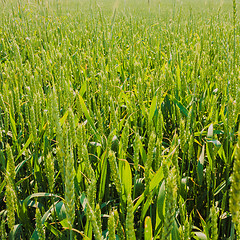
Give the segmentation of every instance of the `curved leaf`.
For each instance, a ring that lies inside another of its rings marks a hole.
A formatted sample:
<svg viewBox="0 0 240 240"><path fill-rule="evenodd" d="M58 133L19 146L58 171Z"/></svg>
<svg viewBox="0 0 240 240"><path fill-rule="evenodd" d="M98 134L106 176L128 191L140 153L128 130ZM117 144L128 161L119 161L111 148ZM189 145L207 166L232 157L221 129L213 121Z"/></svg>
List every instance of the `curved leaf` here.
<svg viewBox="0 0 240 240"><path fill-rule="evenodd" d="M63 198L55 194L48 193L42 192L38 193L35 193L27 197L23 202L23 209L24 213L26 211L29 200L35 197L54 197L59 198L63 200L64 200Z"/></svg>

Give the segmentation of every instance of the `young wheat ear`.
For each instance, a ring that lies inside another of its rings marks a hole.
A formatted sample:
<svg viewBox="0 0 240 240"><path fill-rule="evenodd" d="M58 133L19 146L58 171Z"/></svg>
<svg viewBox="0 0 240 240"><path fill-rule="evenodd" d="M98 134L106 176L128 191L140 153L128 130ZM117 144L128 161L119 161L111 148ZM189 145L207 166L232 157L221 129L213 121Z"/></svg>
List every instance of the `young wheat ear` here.
<svg viewBox="0 0 240 240"><path fill-rule="evenodd" d="M108 236L109 240L114 240L116 239L115 234L115 224L114 211L111 211L108 219Z"/></svg>
<svg viewBox="0 0 240 240"><path fill-rule="evenodd" d="M15 221L15 210L17 198L16 200L16 194L12 185L12 180L9 175L9 173L8 172L5 178L6 182L6 188L5 195L6 199L7 215L7 220L8 226L11 231L14 229Z"/></svg>
<svg viewBox="0 0 240 240"><path fill-rule="evenodd" d="M41 221L42 221L42 218L41 213L39 209L40 208L36 208L36 227L37 235L39 240L45 240L45 231L44 226Z"/></svg>
<svg viewBox="0 0 240 240"><path fill-rule="evenodd" d="M111 173L111 175L114 181L116 189L119 195L120 197L122 193L122 186L120 177L119 170L116 159L115 153L111 150L109 152L109 161Z"/></svg>
<svg viewBox="0 0 240 240"><path fill-rule="evenodd" d="M240 221L239 223L240 215L240 171L240 127L239 125L238 140L236 152L235 162L234 163L232 177L230 195L230 200L229 206L230 204L230 210L232 214L232 220L235 225L236 233L237 231L237 236L240 237Z"/></svg>
<svg viewBox="0 0 240 240"><path fill-rule="evenodd" d="M175 216L176 206L177 193L177 189L176 170L174 166L169 172L169 173L166 179L166 193L165 212L165 216L162 235L161 238L163 240L170 239L171 237L171 233Z"/></svg>
<svg viewBox="0 0 240 240"><path fill-rule="evenodd" d="M129 194L127 198L127 208L126 225L126 239L129 240L136 240L135 232L134 227L134 217L133 208L133 204L130 194Z"/></svg>
<svg viewBox="0 0 240 240"><path fill-rule="evenodd" d="M3 218L1 221L1 223L0 236L2 240L6 240L7 239L7 235L5 226L5 222Z"/></svg>
<svg viewBox="0 0 240 240"><path fill-rule="evenodd" d="M75 173L74 164L74 160L73 153L71 147L70 148L68 151L67 158L66 174L65 179L65 192L66 208L66 212L67 218L69 225L70 230L71 230L74 223L75 215L75 194L74 181Z"/></svg>

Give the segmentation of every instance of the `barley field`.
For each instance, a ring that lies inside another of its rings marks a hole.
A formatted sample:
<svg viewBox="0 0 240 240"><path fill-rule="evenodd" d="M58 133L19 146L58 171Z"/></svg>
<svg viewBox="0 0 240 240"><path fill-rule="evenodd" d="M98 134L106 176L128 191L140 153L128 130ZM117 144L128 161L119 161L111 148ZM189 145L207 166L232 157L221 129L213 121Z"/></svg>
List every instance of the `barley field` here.
<svg viewBox="0 0 240 240"><path fill-rule="evenodd" d="M0 239L33 240L53 239L68 240L78 239L91 240L156 240L197 240L240 239L240 61L240 47L239 2L235 0L56 0L0 0L0 223Z"/></svg>

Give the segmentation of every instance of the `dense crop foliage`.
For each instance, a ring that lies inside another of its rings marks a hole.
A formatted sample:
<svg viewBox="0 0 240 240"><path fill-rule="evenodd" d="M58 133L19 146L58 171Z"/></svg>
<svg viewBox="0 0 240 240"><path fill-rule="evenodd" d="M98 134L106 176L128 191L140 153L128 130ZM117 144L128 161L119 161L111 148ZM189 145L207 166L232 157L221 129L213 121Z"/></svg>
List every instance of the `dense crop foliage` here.
<svg viewBox="0 0 240 240"><path fill-rule="evenodd" d="M219 1L117 0L68 1L54 0L0 1L0 222L0 239L124 239L128 240L137 239L240 239L240 140L238 133L240 107L239 30L236 1Z"/></svg>

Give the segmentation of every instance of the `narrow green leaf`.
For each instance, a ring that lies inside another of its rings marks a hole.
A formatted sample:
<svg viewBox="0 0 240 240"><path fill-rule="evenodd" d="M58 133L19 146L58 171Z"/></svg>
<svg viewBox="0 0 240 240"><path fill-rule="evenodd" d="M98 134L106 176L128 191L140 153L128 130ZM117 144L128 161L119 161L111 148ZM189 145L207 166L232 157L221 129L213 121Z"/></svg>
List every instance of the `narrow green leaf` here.
<svg viewBox="0 0 240 240"><path fill-rule="evenodd" d="M87 108L81 95L79 95L79 98L82 109L88 122L92 128L95 135L100 141L101 139L101 137L100 137L98 132L97 129L96 129L93 121L92 118L91 118Z"/></svg>
<svg viewBox="0 0 240 240"><path fill-rule="evenodd" d="M178 227L176 220L177 219L174 219L173 223L172 226L173 224L172 233L172 239L177 240L181 240L180 237Z"/></svg>
<svg viewBox="0 0 240 240"><path fill-rule="evenodd" d="M15 169L16 175L22 167L26 162L32 158L32 155L30 158L26 159L18 164L15 168Z"/></svg>
<svg viewBox="0 0 240 240"><path fill-rule="evenodd" d="M124 160L119 162L119 171L123 188L124 188L125 197L127 197L130 193L131 195L132 181L132 174L130 166L128 162Z"/></svg>
<svg viewBox="0 0 240 240"><path fill-rule="evenodd" d="M3 180L0 186L0 193L1 193L6 185L6 182L7 181Z"/></svg>
<svg viewBox="0 0 240 240"><path fill-rule="evenodd" d="M67 111L66 111L60 120L60 125L62 126L66 120L68 116L69 112Z"/></svg>
<svg viewBox="0 0 240 240"><path fill-rule="evenodd" d="M60 231L52 225L50 223L46 222L45 221L45 226L46 226L48 230L52 232L52 234L54 234L58 239L62 239L62 235L63 235L61 231Z"/></svg>
<svg viewBox="0 0 240 240"><path fill-rule="evenodd" d="M103 199L105 191L106 185L105 187L107 175L107 162L106 155L107 151L106 151L102 154L100 166L101 168L100 172L101 176L100 178L99 195L99 201L101 202L102 198Z"/></svg>
<svg viewBox="0 0 240 240"><path fill-rule="evenodd" d="M136 211L139 206L145 198L146 197L148 196L149 192L151 192L154 188L158 186L161 181L162 181L164 176L163 173L162 166L155 174L150 183L148 187L145 189L144 193L140 196L138 200L134 206L134 211Z"/></svg>
<svg viewBox="0 0 240 240"><path fill-rule="evenodd" d="M43 225L44 223L45 225L45 222L51 215L54 210L55 212L55 210L60 208L60 210L63 204L63 203L61 200L60 202L56 202L53 204L51 206L45 213L42 217L41 221ZM35 229L31 237L31 240L33 239L33 240L37 239L35 240L38 240L37 232L36 229Z"/></svg>
<svg viewBox="0 0 240 240"><path fill-rule="evenodd" d="M21 156L25 151L32 141L33 137L33 136L31 133L27 141L22 149L18 155L15 161L16 162Z"/></svg>
<svg viewBox="0 0 240 240"><path fill-rule="evenodd" d="M184 114L187 118L188 114L188 111L186 107L184 107L182 103L175 98L174 97L173 101L179 108L183 115Z"/></svg>
<svg viewBox="0 0 240 240"><path fill-rule="evenodd" d="M218 185L218 186L214 191L214 196L218 195L221 191L225 190L227 186L229 186L231 182L230 178L226 181L228 182L224 181Z"/></svg>
<svg viewBox="0 0 240 240"><path fill-rule="evenodd" d="M157 105L157 96L154 96L152 100L148 116L148 122L151 122L155 112Z"/></svg>
<svg viewBox="0 0 240 240"><path fill-rule="evenodd" d="M206 153L208 160L211 170L212 172L213 168L213 162L212 155L211 154L212 152L213 155L213 150L210 145L210 148L212 149L209 149L209 145L207 142L206 149ZM211 151L211 153L210 152Z"/></svg>
<svg viewBox="0 0 240 240"><path fill-rule="evenodd" d="M165 213L165 181L163 181L159 189L159 191L157 201L157 206L158 216L160 217L161 221L164 221Z"/></svg>
<svg viewBox="0 0 240 240"><path fill-rule="evenodd" d="M141 221L143 221L151 204L152 204L152 197L150 193L147 197L147 198L143 206L141 213Z"/></svg>
<svg viewBox="0 0 240 240"><path fill-rule="evenodd" d="M10 123L13 135L14 139L14 141L17 141L17 134L16 125L15 121L12 116L11 111L9 111Z"/></svg>
<svg viewBox="0 0 240 240"><path fill-rule="evenodd" d="M11 233L14 238L14 239L18 239L17 238L20 234L20 233L22 230L22 224L16 224L18 225L14 225L14 227Z"/></svg>
<svg viewBox="0 0 240 240"><path fill-rule="evenodd" d="M80 92L79 93L81 97L82 95L82 98L85 92L86 92L87 86L87 82L85 81L81 86Z"/></svg>
<svg viewBox="0 0 240 240"><path fill-rule="evenodd" d="M201 233L204 233L199 236L204 236L204 234L207 238L205 239L208 239L209 231L207 223L205 222L203 218L198 211L197 211L200 218L203 229L203 232Z"/></svg>
<svg viewBox="0 0 240 240"><path fill-rule="evenodd" d="M141 139L139 142L140 144L140 152L143 162L144 165L147 160L147 155L142 143Z"/></svg>

